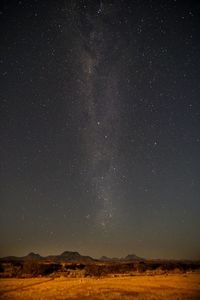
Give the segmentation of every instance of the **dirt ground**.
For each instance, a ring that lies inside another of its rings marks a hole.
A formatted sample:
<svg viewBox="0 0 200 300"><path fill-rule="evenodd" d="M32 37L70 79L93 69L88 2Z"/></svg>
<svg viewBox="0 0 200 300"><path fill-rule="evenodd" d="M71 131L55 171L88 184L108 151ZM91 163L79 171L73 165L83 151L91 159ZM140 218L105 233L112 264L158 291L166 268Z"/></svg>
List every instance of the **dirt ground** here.
<svg viewBox="0 0 200 300"><path fill-rule="evenodd" d="M50 278L46 277L27 279L17 279L13 278L7 279L0 279L0 299L8 300L20 300L24 299L28 300L57 299L61 300L66 299L89 299L93 300L100 299L112 300L117 299L156 300L160 299L165 300L192 300L190 299L200 300L200 273L188 273L186 274L171 274L167 275L143 276L112 277L96 279L94 278L67 278L63 277L57 278Z"/></svg>

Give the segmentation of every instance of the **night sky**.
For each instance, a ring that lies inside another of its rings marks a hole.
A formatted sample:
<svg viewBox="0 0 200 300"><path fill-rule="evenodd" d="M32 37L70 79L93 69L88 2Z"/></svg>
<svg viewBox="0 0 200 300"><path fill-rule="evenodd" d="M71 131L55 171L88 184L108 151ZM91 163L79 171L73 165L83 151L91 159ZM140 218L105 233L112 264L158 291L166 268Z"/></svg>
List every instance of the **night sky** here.
<svg viewBox="0 0 200 300"><path fill-rule="evenodd" d="M132 253L148 258L183 258L200 259L200 94L200 3L193 1L91 0L25 1L4 1L0 10L0 29L1 33L0 54L0 99L1 103L0 128L0 200L0 256L13 255L24 255L31 251L37 252L43 255L60 253L66 250L78 251L82 254L98 257L103 255L120 257Z"/></svg>

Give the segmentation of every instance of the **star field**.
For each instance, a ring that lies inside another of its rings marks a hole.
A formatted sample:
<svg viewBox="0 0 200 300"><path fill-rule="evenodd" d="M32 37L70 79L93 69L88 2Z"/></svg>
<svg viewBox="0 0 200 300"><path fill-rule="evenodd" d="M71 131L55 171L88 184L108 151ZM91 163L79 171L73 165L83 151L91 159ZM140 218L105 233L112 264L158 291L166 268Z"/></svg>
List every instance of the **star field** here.
<svg viewBox="0 0 200 300"><path fill-rule="evenodd" d="M132 253L148 258L186 258L199 259L200 247L199 190L200 166L199 158L200 148L200 107L199 100L200 92L199 21L200 5L195 1L110 1L39 1L4 1L0 9L1 29L0 61L1 103L0 154L1 160L0 225L1 230L0 255L23 255L30 251L38 252L42 255L60 253L66 250L75 250L91 256L122 256Z"/></svg>

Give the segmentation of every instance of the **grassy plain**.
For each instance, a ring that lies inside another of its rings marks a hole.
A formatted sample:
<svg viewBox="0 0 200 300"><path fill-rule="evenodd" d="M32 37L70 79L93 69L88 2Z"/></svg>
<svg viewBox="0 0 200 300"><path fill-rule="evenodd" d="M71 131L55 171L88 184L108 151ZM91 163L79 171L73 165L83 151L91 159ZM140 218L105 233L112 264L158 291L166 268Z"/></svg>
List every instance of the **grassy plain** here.
<svg viewBox="0 0 200 300"><path fill-rule="evenodd" d="M156 300L160 299L167 300L200 300L200 273L187 273L185 274L174 274L149 276L145 275L108 277L100 278L68 278L64 277L56 278L41 277L41 278L18 279L14 278L0 279L0 299L9 300L20 300L24 299L28 300L57 299L61 300L68 299L89 299L94 300L101 299L112 300L117 299Z"/></svg>

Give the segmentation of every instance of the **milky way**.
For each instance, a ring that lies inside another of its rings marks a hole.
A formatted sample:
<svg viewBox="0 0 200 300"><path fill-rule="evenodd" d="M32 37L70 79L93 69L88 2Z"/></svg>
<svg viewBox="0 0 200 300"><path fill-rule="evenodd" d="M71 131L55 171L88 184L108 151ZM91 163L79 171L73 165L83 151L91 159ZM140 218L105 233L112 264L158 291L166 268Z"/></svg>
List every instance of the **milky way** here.
<svg viewBox="0 0 200 300"><path fill-rule="evenodd" d="M82 75L82 81L79 87L83 96L84 102L85 123L82 132L82 141L86 154L86 166L88 174L88 180L92 187L93 198L93 203L96 208L96 215L94 216L96 223L106 230L108 225L112 224L112 220L115 209L114 196L114 191L116 182L116 172L119 162L118 147L120 132L120 103L118 95L119 91L118 83L119 79L118 70L116 70L116 61L109 63L109 67L105 68L107 61L107 56L108 51L112 52L112 47L109 41L112 37L113 32L106 32L107 29L103 23L102 18L106 16L105 8L101 0L97 6L93 5L85 7L85 13L82 17L72 10L75 24L74 25L77 30L79 39L78 44L78 53L80 68L80 72ZM89 28L86 32L82 30L85 26ZM119 52L116 58L119 59Z"/></svg>

